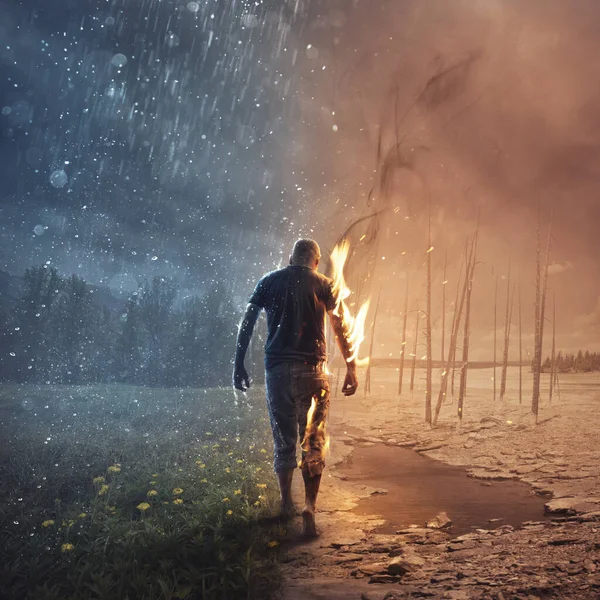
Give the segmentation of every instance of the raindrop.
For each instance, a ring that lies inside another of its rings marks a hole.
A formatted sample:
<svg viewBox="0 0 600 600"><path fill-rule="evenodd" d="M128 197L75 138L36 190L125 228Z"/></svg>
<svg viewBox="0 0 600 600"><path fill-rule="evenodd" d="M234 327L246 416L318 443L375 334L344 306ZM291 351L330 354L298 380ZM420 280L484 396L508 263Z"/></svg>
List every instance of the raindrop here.
<svg viewBox="0 0 600 600"><path fill-rule="evenodd" d="M13 109L9 106L4 106L2 109L2 115L3 115L7 116L11 114L12 110Z"/></svg>
<svg viewBox="0 0 600 600"><path fill-rule="evenodd" d="M105 25L110 26L114 25L115 21L115 19L114 18L109 16L105 20Z"/></svg>
<svg viewBox="0 0 600 600"><path fill-rule="evenodd" d="M64 170L55 170L50 177L50 182L53 187L57 188L61 188L65 186L68 182L68 176Z"/></svg>
<svg viewBox="0 0 600 600"><path fill-rule="evenodd" d="M34 228L34 233L39 236L43 234L44 232L44 228L43 226L38 224Z"/></svg>
<svg viewBox="0 0 600 600"><path fill-rule="evenodd" d="M244 26L248 28L252 28L256 27L259 23L257 17L253 14L246 14L242 16L242 22Z"/></svg>
<svg viewBox="0 0 600 600"><path fill-rule="evenodd" d="M158 259L158 257L156 256L154 256L150 259L153 261L159 260Z"/></svg>
<svg viewBox="0 0 600 600"><path fill-rule="evenodd" d="M111 64L116 67L120 68L124 67L127 63L127 57L124 55L120 53L114 55L111 59Z"/></svg>
<svg viewBox="0 0 600 600"><path fill-rule="evenodd" d="M200 7L198 3L199 2L191 1L187 4L187 8L190 12L195 13L197 13L199 11Z"/></svg>
<svg viewBox="0 0 600 600"><path fill-rule="evenodd" d="M167 37L167 45L172 48L179 46L180 40L178 36L176 34L170 33Z"/></svg>

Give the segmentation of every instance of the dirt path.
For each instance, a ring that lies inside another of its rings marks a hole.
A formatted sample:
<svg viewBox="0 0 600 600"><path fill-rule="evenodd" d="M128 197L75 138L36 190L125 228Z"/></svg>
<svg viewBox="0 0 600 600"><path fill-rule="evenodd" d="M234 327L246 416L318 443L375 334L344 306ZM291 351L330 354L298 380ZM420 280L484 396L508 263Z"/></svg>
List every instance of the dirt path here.
<svg viewBox="0 0 600 600"><path fill-rule="evenodd" d="M519 407L514 382L504 403L493 403L488 388L488 374L474 372L473 391L467 401L463 423L459 425L454 416L455 406L445 406L438 427L432 430L423 423L421 394L398 403L394 372L375 373L374 393L366 399L361 393L351 399L336 399L331 415L332 452L321 492L319 519L323 535L313 543L284 545L285 600L414 598L455 599L567 598L589 600L600 597L600 496L600 377L574 376L564 379L561 400L551 406L544 402L537 427L528 409L528 399ZM519 530L506 525L495 530L480 529L453 539L447 531L413 527L388 536L372 532L382 522L378 515L363 517L352 511L359 498L367 497L376 490L343 480L338 467L356 445L384 444L411 447L422 454L450 464L465 466L473 477L484 480L518 479L531 484L534 491L547 497L547 509L555 514L551 521L527 523ZM298 477L296 495L301 498L301 485Z"/></svg>

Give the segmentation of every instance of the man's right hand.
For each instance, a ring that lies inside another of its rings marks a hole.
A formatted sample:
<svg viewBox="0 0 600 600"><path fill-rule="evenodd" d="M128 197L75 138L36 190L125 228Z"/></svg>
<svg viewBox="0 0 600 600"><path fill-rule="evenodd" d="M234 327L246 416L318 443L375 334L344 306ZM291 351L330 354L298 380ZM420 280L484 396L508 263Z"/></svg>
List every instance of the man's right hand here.
<svg viewBox="0 0 600 600"><path fill-rule="evenodd" d="M358 385L358 380L356 371L356 367L348 367L344 381L342 391L345 396L349 396L353 395L357 391Z"/></svg>
<svg viewBox="0 0 600 600"><path fill-rule="evenodd" d="M235 388L245 393L250 386L250 379L248 374L243 364L241 365L235 365L233 375L233 384Z"/></svg>

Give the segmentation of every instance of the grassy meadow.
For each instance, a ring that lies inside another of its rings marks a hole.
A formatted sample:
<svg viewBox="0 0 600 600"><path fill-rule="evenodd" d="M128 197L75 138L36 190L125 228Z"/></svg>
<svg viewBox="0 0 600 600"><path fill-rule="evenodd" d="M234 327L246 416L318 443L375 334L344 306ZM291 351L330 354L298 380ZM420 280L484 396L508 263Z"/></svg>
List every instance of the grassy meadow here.
<svg viewBox="0 0 600 600"><path fill-rule="evenodd" d="M259 388L242 399L229 389L154 389L120 385L78 386L3 385L0 389L0 597L4 599L219 599L270 598L279 588L278 538L283 532L272 518L277 504L277 491L271 465L272 446L263 395Z"/></svg>

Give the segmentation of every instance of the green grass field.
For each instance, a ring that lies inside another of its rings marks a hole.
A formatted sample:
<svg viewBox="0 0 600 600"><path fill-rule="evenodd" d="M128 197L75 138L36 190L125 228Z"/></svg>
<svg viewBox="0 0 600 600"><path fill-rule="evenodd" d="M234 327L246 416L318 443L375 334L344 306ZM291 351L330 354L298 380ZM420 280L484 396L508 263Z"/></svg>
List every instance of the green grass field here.
<svg viewBox="0 0 600 600"><path fill-rule="evenodd" d="M8 599L214 599L269 598L279 589L278 537L283 533L271 518L278 499L271 463L272 444L263 395L259 388L238 402L232 389L152 389L115 385L80 387L7 385L0 387L0 520L0 597Z"/></svg>

